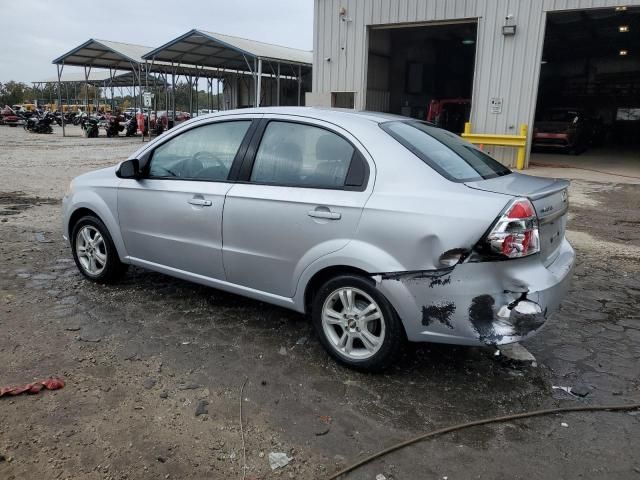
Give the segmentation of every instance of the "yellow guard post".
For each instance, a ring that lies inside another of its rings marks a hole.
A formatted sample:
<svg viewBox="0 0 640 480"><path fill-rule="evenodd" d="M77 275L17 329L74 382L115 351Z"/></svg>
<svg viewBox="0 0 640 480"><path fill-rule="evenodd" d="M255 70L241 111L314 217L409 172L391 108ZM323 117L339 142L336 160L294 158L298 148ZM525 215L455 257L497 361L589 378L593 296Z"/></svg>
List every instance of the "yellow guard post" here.
<svg viewBox="0 0 640 480"><path fill-rule="evenodd" d="M516 168L521 171L524 167L526 152L527 134L528 128L526 124L522 124L520 127L519 135L483 134L471 133L471 123L466 121L462 137L471 143L481 145L490 145L512 147L517 148L517 155Z"/></svg>

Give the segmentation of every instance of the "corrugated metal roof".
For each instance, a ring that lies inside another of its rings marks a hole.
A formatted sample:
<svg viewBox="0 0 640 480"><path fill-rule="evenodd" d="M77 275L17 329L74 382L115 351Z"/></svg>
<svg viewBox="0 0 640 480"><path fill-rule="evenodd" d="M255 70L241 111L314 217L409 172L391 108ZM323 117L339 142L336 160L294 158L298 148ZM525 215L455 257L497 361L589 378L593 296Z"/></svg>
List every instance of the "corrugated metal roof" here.
<svg viewBox="0 0 640 480"><path fill-rule="evenodd" d="M151 50L151 47L97 39L89 39L88 41L52 61L55 64L75 65L82 66L89 65L101 68L117 68L130 70L133 66L144 62L142 55Z"/></svg>
<svg viewBox="0 0 640 480"><path fill-rule="evenodd" d="M199 65L212 68L223 68L242 71L248 71L254 67L247 65L247 60L258 58L276 61L281 63L301 65L310 67L312 60L312 52L268 43L201 30L193 29L181 36L143 55L144 59L153 59L165 62L174 62L184 64Z"/></svg>
<svg viewBox="0 0 640 480"><path fill-rule="evenodd" d="M225 35L213 32L201 31L203 33L211 37L250 54L257 57L305 64L312 64L312 52L304 50L252 40L233 36Z"/></svg>

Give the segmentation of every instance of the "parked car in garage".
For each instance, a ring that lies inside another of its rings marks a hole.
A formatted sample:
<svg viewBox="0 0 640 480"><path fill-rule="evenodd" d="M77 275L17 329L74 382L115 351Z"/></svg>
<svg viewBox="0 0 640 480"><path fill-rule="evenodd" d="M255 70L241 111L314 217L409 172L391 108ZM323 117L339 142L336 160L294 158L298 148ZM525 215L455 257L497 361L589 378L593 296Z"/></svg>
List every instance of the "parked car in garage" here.
<svg viewBox="0 0 640 480"><path fill-rule="evenodd" d="M407 340L469 345L498 345L522 340L538 331L558 307L569 285L575 254L564 235L568 206L566 181L527 176L513 172L456 135L417 120L384 114L308 108L263 108L221 112L187 121L147 144L121 164L74 178L63 200L63 228L78 269L91 281L115 282L131 264L295 310L310 316L323 346L335 359L355 369L376 370L392 365Z"/></svg>
<svg viewBox="0 0 640 480"><path fill-rule="evenodd" d="M534 124L533 140L532 148L542 150L542 149L561 150L573 154L579 154L586 150L590 141L591 126L588 118L584 111L572 108L553 108L544 111L539 117Z"/></svg>
<svg viewBox="0 0 640 480"><path fill-rule="evenodd" d="M426 120L436 126L457 134L461 134L464 130L464 125L469 119L471 108L471 100L463 98L450 98L448 99L432 100L429 104Z"/></svg>

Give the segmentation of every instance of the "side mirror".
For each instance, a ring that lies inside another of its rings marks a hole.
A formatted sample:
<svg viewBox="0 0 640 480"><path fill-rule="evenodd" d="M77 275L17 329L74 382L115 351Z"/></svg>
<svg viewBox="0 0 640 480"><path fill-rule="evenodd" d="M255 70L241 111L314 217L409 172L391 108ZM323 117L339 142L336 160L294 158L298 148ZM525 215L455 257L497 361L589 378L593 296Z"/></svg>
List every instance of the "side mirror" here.
<svg viewBox="0 0 640 480"><path fill-rule="evenodd" d="M119 168L116 172L116 174L119 178L130 179L138 179L142 177L140 170L140 163L138 159L125 160L127 161L122 162Z"/></svg>

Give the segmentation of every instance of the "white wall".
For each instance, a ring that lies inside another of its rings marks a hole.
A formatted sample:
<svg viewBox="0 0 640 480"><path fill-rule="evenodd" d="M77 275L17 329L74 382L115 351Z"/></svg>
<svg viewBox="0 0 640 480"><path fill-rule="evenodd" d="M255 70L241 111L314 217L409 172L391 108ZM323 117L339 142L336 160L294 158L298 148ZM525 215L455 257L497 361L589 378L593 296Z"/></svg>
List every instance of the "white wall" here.
<svg viewBox="0 0 640 480"><path fill-rule="evenodd" d="M517 133L519 124L533 124L547 11L552 11L632 5L640 5L640 0L315 0L315 10L312 93L307 94L307 105L330 105L332 91L355 91L356 109L363 109L367 106L366 81L369 26L427 22L442 22L464 19L478 19L478 33L471 119L474 131L485 133ZM513 21L517 26L516 36L506 37L500 32L508 13L514 15ZM497 114L490 112L491 97L503 98L503 113ZM505 163L513 163L514 156L510 150L493 152ZM379 103L381 99L372 99L369 105ZM346 15L340 16L341 7L346 8Z"/></svg>

